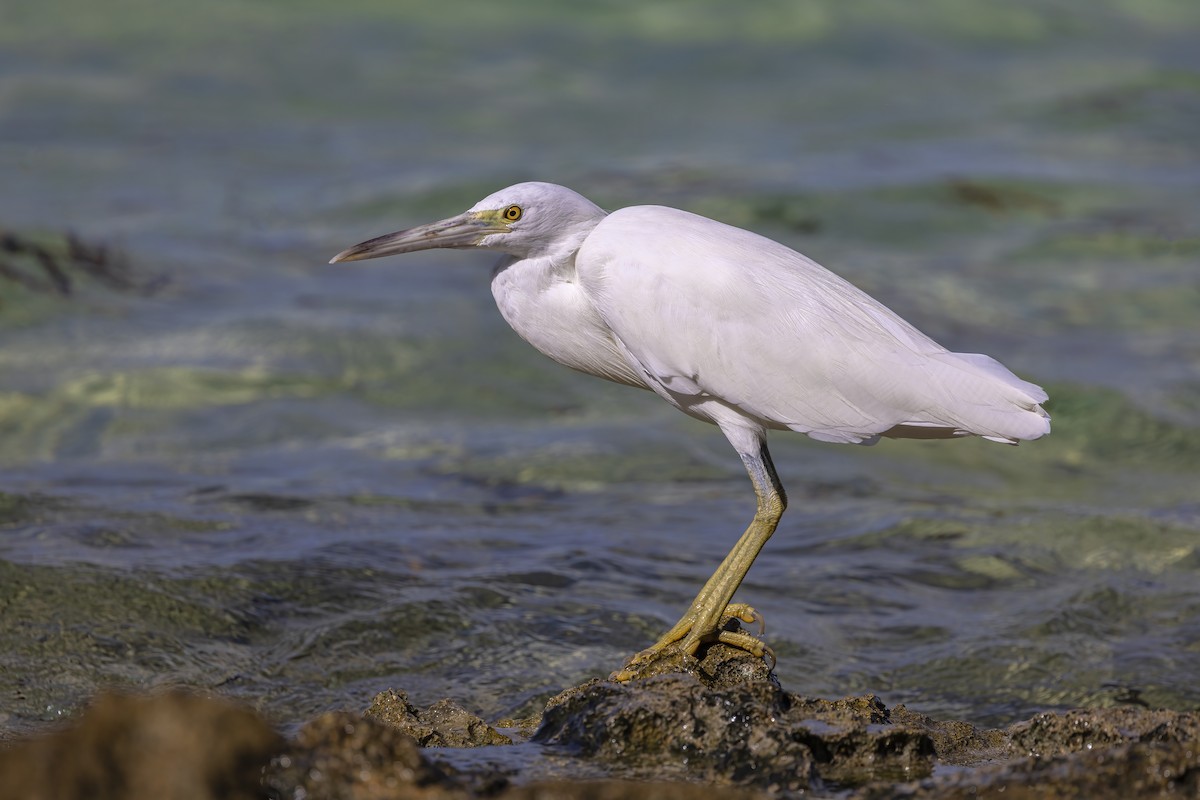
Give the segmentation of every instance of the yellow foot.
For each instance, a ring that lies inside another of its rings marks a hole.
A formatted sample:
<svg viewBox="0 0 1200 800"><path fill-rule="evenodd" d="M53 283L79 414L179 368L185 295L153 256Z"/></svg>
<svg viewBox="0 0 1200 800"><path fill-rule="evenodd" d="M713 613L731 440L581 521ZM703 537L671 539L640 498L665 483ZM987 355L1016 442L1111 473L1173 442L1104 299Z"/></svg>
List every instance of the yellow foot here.
<svg viewBox="0 0 1200 800"><path fill-rule="evenodd" d="M758 635L761 636L765 631L765 619L757 610L746 604L738 603L734 603L727 606L721 620L721 625L722 629L731 619L736 619L744 623L757 623L758 627Z"/></svg>
<svg viewBox="0 0 1200 800"><path fill-rule="evenodd" d="M655 644L630 658L622 668L610 676L612 680L623 682L665 672L683 671L689 658L694 661L696 652L702 644L718 642L746 651L756 657L769 659L771 669L775 668L776 658L772 650L756 637L741 630L738 623L758 623L760 636L765 629L764 617L749 605L737 603L728 605L714 629L705 632L697 629L695 615L688 614Z"/></svg>

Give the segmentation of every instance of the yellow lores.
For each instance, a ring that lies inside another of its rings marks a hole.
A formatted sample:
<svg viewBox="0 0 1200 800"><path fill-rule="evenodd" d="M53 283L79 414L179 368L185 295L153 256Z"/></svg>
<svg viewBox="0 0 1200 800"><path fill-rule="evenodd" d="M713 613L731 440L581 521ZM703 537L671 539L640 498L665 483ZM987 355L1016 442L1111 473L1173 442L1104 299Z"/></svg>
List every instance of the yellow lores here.
<svg viewBox="0 0 1200 800"><path fill-rule="evenodd" d="M1008 444L1039 438L1050 431L1045 392L985 355L950 352L862 291L797 252L756 234L679 210L657 206L634 206L609 213L564 186L532 182L501 189L461 215L372 239L342 252L331 261L349 261L436 248L483 248L504 254L492 277L492 291L502 315L520 336L553 360L588 374L653 391L683 413L717 425L740 455L757 493L757 510L749 526L679 621L655 645L631 658L614 677L624 681L642 674L668 652L693 655L701 644L720 640L761 656L771 651L749 634L721 630L723 618L756 619L754 610L730 600L784 512L786 497L765 444L767 429L792 430L825 442L873 444L880 438L949 438L973 435Z"/></svg>

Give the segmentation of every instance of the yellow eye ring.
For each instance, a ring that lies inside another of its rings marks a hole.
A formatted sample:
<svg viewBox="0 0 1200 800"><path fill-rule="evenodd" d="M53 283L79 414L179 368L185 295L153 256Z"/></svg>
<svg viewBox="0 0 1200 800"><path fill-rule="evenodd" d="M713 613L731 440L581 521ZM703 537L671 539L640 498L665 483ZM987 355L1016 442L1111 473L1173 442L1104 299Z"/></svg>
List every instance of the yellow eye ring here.
<svg viewBox="0 0 1200 800"><path fill-rule="evenodd" d="M506 220L510 222L514 222L520 219L523 212L520 206L516 205L511 205L504 210L503 215Z"/></svg>

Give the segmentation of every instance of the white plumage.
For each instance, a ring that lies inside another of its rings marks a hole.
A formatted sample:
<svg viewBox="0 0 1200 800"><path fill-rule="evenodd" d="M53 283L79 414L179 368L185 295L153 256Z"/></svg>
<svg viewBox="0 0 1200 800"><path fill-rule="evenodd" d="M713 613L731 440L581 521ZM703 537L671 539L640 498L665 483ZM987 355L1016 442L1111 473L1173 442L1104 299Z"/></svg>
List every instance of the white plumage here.
<svg viewBox="0 0 1200 800"><path fill-rule="evenodd" d="M1040 388L1023 381L987 356L952 354L866 294L799 253L756 234L675 209L640 205L605 216L584 241L573 264L580 290L628 355L645 383L687 413L713 398L766 428L791 429L828 442L872 442L880 435L923 438L975 434L1004 441L1038 438L1049 431L1047 415L1037 405L1047 397Z"/></svg>
<svg viewBox="0 0 1200 800"><path fill-rule="evenodd" d="M502 315L520 336L553 360L588 374L654 391L681 411L719 426L742 457L758 494L759 511L741 540L694 601L689 613L659 642L630 661L618 677L633 677L675 644L690 656L701 643L719 639L761 653L762 645L750 637L717 629L739 582L778 521L786 501L766 448L766 429L789 429L826 442L872 444L880 438L945 438L972 435L1010 444L1048 434L1049 417L1040 405L1048 395L986 355L951 353L862 291L801 254L762 236L687 212L659 206L632 206L609 214L568 188L534 181L501 189L458 217L369 240L336 256L338 262L438 247L478 247L506 253L493 274L492 291ZM744 607L730 606L736 616L744 616Z"/></svg>

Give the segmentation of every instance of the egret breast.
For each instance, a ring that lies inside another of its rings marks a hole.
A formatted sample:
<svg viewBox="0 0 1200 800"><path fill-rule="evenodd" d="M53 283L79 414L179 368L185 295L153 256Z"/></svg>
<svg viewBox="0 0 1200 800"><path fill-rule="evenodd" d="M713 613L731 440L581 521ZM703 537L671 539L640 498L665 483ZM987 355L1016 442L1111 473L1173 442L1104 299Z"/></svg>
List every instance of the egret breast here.
<svg viewBox="0 0 1200 800"><path fill-rule="evenodd" d="M492 280L492 292L501 315L515 332L541 353L563 365L584 373L639 388L649 388L623 356L608 329L574 278L574 270L537 259L510 260L499 263Z"/></svg>

